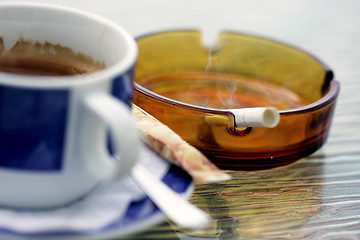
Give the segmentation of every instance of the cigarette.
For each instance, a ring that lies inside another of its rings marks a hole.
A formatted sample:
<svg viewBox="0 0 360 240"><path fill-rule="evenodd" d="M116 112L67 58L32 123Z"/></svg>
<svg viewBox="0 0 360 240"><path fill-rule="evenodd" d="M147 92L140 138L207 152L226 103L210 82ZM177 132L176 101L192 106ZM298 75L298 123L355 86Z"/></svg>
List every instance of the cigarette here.
<svg viewBox="0 0 360 240"><path fill-rule="evenodd" d="M280 120L280 115L277 109L272 107L253 107L255 108L250 108L232 109L230 110L233 114L235 118L235 127L263 127L272 128L278 125L278 124Z"/></svg>

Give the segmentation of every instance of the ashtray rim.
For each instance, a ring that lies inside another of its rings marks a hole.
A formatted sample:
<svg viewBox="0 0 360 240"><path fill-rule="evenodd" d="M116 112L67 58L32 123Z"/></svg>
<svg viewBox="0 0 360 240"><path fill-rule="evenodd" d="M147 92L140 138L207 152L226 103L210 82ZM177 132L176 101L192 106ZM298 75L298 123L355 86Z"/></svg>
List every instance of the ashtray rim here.
<svg viewBox="0 0 360 240"><path fill-rule="evenodd" d="M334 74L332 70L321 60L317 57L310 53L296 46L271 38L255 34L251 34L238 31L228 30L223 30L218 34L225 33L237 34L239 35L261 39L279 44L297 51L301 52L305 54L319 64L323 69L325 73L324 81L321 91L322 89L323 96L318 100L307 105L301 107L283 110L279 111L280 116L300 114L303 113L314 111L323 107L336 100L340 90L340 83L334 79ZM186 103L169 98L156 93L142 86L136 82L134 82L134 90L139 92L150 97L169 104L181 107L190 108L198 111L216 114L232 114L228 109L219 109L207 107ZM201 32L196 29L183 29L181 30L165 30L141 35L135 38L136 41L148 37L161 34L167 33L196 32Z"/></svg>

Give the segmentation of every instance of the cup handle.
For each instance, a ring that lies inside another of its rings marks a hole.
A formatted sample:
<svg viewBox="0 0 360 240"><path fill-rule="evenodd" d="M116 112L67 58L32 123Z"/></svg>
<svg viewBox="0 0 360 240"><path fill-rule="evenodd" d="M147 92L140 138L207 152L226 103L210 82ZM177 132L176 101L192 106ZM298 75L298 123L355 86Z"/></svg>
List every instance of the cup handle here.
<svg viewBox="0 0 360 240"><path fill-rule="evenodd" d="M129 107L111 95L104 93L94 93L85 97L83 102L85 106L83 133L83 144L85 147L84 151L88 151L87 158L91 166L100 177L105 178L113 178L121 176L129 172L136 162L139 150L140 144L135 124L131 116ZM106 147L106 132L105 126L109 130L114 152L114 156L110 156ZM90 151L93 155L89 156Z"/></svg>

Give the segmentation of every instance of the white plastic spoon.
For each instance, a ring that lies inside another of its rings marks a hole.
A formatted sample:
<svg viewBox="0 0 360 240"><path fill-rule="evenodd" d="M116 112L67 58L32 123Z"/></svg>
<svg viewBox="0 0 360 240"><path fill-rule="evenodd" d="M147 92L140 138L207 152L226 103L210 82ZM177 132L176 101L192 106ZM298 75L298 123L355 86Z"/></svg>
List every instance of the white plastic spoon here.
<svg viewBox="0 0 360 240"><path fill-rule="evenodd" d="M160 180L156 178L152 175L141 165L138 164L132 169L131 174L132 178L162 212L171 220L180 227L190 229L197 229L204 228L210 225L212 220L205 212L193 205L176 193Z"/></svg>

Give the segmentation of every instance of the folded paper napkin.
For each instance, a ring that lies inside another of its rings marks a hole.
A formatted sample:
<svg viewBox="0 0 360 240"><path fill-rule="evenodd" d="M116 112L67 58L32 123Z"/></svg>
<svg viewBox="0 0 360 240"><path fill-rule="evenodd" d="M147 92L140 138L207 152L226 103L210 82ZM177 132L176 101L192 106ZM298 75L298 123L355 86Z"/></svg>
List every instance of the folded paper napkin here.
<svg viewBox="0 0 360 240"><path fill-rule="evenodd" d="M0 208L0 229L5 229L22 234L28 234L55 231L73 231L84 232L102 228L108 225L125 214L128 207L131 202L141 199L145 196L133 180L129 176L125 176L120 179L108 181L100 184L83 198L73 203L66 206L54 209L42 210L16 210L8 208ZM168 162L159 157L146 147L143 147L140 153L139 163L143 165L158 178L162 178L167 172L170 166Z"/></svg>

